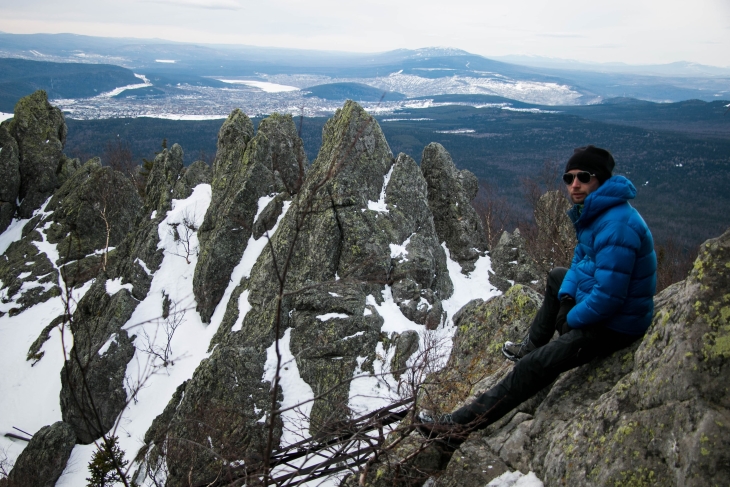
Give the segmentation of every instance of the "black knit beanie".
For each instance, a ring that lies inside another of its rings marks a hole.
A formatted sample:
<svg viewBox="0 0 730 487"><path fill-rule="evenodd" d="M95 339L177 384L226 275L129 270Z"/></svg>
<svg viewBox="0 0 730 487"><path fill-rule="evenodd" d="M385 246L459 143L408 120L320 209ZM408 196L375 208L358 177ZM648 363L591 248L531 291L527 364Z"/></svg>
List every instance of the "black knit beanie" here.
<svg viewBox="0 0 730 487"><path fill-rule="evenodd" d="M573 155L568 161L565 168L566 173L571 170L576 169L584 170L596 175L597 178L601 184L611 177L615 162L611 154L607 150L590 145L576 148Z"/></svg>

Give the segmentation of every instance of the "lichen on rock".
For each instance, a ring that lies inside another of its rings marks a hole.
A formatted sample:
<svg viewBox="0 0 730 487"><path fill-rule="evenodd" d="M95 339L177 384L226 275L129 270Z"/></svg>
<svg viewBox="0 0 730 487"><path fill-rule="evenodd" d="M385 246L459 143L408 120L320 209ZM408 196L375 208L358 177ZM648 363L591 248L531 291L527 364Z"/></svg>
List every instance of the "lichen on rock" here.
<svg viewBox="0 0 730 487"><path fill-rule="evenodd" d="M6 125L7 130L18 143L20 180L19 195L21 202L18 208L18 215L22 218L29 218L59 186L58 173L65 158L62 151L66 140L67 129L62 112L57 108L50 105L45 91L40 90L19 100L15 107L14 116Z"/></svg>
<svg viewBox="0 0 730 487"><path fill-rule="evenodd" d="M42 427L34 434L31 440L18 458L6 479L0 479L0 487L54 487L66 467L67 462L76 443L76 437L73 429L66 423L59 421L54 424Z"/></svg>
<svg viewBox="0 0 730 487"><path fill-rule="evenodd" d="M199 230L200 252L194 279L194 290L198 310L204 322L208 322L224 293L233 270L240 260L253 233L260 199L286 191L292 193L298 190L308 163L291 116L272 115L261 122L258 134L253 137L253 127L247 116L236 109L228 118L220 130L212 183L212 200L204 221ZM267 214L268 221L272 221L272 215Z"/></svg>

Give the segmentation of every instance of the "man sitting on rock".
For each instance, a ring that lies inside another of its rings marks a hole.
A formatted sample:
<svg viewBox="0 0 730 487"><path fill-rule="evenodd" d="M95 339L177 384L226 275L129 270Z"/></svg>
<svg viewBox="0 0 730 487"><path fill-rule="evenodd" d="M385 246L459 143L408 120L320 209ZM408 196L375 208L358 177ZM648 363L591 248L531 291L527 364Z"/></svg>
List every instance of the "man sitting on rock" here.
<svg viewBox="0 0 730 487"><path fill-rule="evenodd" d="M652 321L657 266L652 235L643 219L628 201L635 197L636 189L629 180L621 176L612 176L615 161L608 151L590 145L576 149L567 163L563 178L574 206L567 212L576 229L578 243L569 269L557 268L549 273L544 300L524 340L518 343L506 342L502 350L506 357L516 362L515 366L499 383L472 402L451 413L436 417L422 414L419 430L426 436L445 438L450 445L458 445L470 431L488 426L551 383L563 372L587 363L596 357L609 355L642 337ZM556 330L560 337L551 341Z"/></svg>

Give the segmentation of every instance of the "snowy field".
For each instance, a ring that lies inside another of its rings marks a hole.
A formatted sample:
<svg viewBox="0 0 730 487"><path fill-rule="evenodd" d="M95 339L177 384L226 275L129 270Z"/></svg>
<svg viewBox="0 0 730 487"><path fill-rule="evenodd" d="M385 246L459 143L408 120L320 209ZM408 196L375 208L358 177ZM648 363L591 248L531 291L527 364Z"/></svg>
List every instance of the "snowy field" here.
<svg viewBox="0 0 730 487"><path fill-rule="evenodd" d="M127 458L131 459L143 444L143 437L154 419L162 412L178 385L190 378L200 362L208 356L208 344L218 329L235 287L243 277L247 277L266 244L265 235L256 240L251 237L242 259L235 268L229 284L208 325L203 324L195 308L191 282L197 259L195 253L188 255L169 231L170 225L192 218L199 227L211 201L211 185L201 184L185 200L173 200L172 208L159 225L160 248L164 249L164 258L160 268L154 274L149 294L138 306L124 328L136 336L134 357L127 366L126 379L130 403L117 420L116 434ZM46 354L35 366L25 359L28 348L48 322L65 311L62 298L53 298L12 317L6 314L0 318L0 343L5 345L0 362L0 432L14 432L13 427L32 433L41 427L61 420L59 401L60 373L64 358L64 345L67 351L72 345L71 333L55 328L41 350ZM381 304L372 296L367 297L367 304L384 319L382 333L412 331L419 333L422 349L438 344L441 348L435 359L441 367L448 357L455 328L452 319L457 310L474 298L487 299L500 293L489 282L490 261L488 256L480 257L472 274L462 275L460 265L451 259L445 245L448 268L454 287L454 294L442 304L448 318L439 329L429 332L421 325L407 319L394 302L388 285L383 289ZM284 413L284 445L299 441L306 431L313 393L309 385L302 380L289 346L290 329L279 342L287 367L282 371L283 407L300 406ZM376 375L356 369L350 387L349 406L357 414L367 413L398 399L397 382L387 369L395 349L384 350L379 343L377 352L381 358L374 363ZM76 445L57 487L75 487L86 485L87 466L96 445ZM180 324L171 341L171 363L166 366L143 350L162 346L166 343L165 322L160 316L164 292L175 304L170 313ZM26 220L14 221L0 237L0 252L4 252L10 243L19 239ZM10 462L14 462L27 443L0 436L0 447ZM495 486L534 487L542 484L539 480L515 472ZM231 331L239 330L244 317L251 308L245 291L238 300L239 316ZM59 258L55 245L48 243L41 228L43 240L34 244L54 262ZM272 343L262 380L271 380L275 371L276 359ZM379 201L370 203L363 211L387 212L384 202L387 175ZM407 242L392 242L391 249L394 258L407 259ZM132 285L110 280L106 282L107 293L112 294ZM91 286L90 282L74 292L72 307ZM312 481L312 485L337 485L337 479ZM259 213L272 198L264 197L259 200ZM316 317L322 321L339 317L334 313ZM2 309L6 311L19 296L12 296ZM190 235L191 247L197 246L197 234ZM363 350L362 365L368 352ZM288 208L287 203L277 225Z"/></svg>
<svg viewBox="0 0 730 487"><path fill-rule="evenodd" d="M579 103L582 94L565 85L554 83L517 81L498 75L465 77L456 75L438 78L429 78L397 72L384 76L369 78L337 78L309 75L260 75L259 79L218 79L230 86L222 88L201 86L179 85L175 87L177 94L159 98L132 97L116 98L121 92L152 86L143 74L135 74L143 83L119 88L92 98L80 99L55 99L50 102L59 108L70 118L84 120L115 118L153 117L180 120L202 120L219 118L239 107L250 117L278 113L311 116L330 116L341 107L344 100L329 100L305 96L307 87L332 83L359 83L383 90L402 93L411 98L451 94L480 94L500 96L518 101L546 105L573 105ZM507 110L530 111L534 113L553 113L545 110L512 108L509 103L439 102L427 98L360 103L368 112L378 115L394 113L402 109L425 108L455 104L473 106L477 108L500 107Z"/></svg>

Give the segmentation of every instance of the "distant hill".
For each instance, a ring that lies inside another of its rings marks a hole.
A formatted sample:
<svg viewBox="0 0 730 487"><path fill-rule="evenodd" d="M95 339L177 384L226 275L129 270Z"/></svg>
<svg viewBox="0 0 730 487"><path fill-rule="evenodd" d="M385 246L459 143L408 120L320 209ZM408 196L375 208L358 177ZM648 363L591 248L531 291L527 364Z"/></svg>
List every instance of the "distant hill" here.
<svg viewBox="0 0 730 487"><path fill-rule="evenodd" d="M533 58L504 58L497 60L455 49L443 48L401 49L378 53L360 53L277 48L240 45L193 44L156 39L120 39L63 34L30 34L24 35L0 33L0 55L51 61L101 62L133 67L139 73L161 73L183 84L197 85L205 82L180 81L180 76L217 78L287 75L323 76L342 81L363 82L368 78L383 78L395 73L432 80L458 78L468 84L472 81L490 79L496 83L509 82L547 83L569 87L582 95L575 103L594 103L604 98L628 97L665 102L696 98L709 101L727 97L730 69L685 63L651 66L637 66L565 62L559 63L551 62L536 66ZM392 85L389 90L414 95Z"/></svg>
<svg viewBox="0 0 730 487"><path fill-rule="evenodd" d="M395 92L386 91L360 83L348 82L325 84L306 88L310 93L304 96L312 97L315 96L323 99L332 100L345 100L349 99L360 102L394 101L406 99L405 95Z"/></svg>
<svg viewBox="0 0 730 487"><path fill-rule="evenodd" d="M119 87L141 83L140 79L134 76L132 71L123 67L106 64L61 63L36 61L8 58L0 58L0 112L12 112L15 105L19 99L39 89L45 90L48 94L49 99L60 98L73 98L92 97Z"/></svg>
<svg viewBox="0 0 730 487"><path fill-rule="evenodd" d="M626 175L638 186L639 194L634 203L648 222L657 241L664 242L671 238L684 245L692 246L730 227L730 195L726 188L730 187L730 115L725 116L727 101L704 102L696 100L669 104L623 101L587 106L552 107L526 104L500 97L485 95L446 95L432 98L437 106L419 109L413 108L377 117L394 155L402 151L420 162L423 149L429 142L440 142L450 152L457 167L471 170L479 178L489 183L519 216L529 219L521 181L525 178L539 178L545 161L560 168L575 147L591 143L610 149L616 158L618 173ZM177 121L148 118L77 121L68 119L67 154L85 160L98 154L103 158L107 145L118 139L128 144L137 163L159 151L162 139L167 139L168 147L177 142L184 148L186 165L200 158L210 161L216 150L217 133L224 121ZM322 143L322 129L327 117L297 119L308 158L313 162Z"/></svg>

